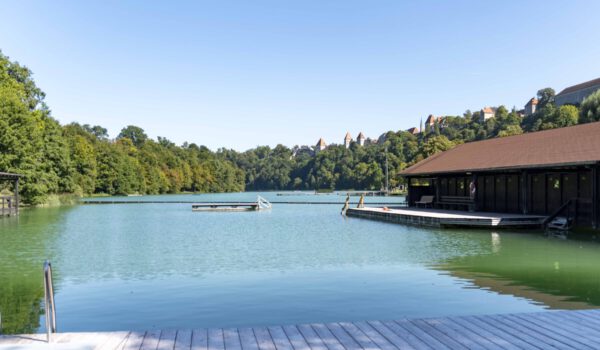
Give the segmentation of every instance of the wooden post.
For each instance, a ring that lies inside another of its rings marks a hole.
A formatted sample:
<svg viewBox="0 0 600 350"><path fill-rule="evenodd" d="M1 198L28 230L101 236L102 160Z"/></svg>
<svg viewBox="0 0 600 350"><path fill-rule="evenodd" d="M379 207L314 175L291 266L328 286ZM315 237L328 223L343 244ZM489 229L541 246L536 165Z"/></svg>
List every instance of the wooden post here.
<svg viewBox="0 0 600 350"><path fill-rule="evenodd" d="M526 171L522 171L521 174L520 178L521 186L521 198L522 214L527 215L529 212L528 205L529 189L528 172Z"/></svg>
<svg viewBox="0 0 600 350"><path fill-rule="evenodd" d="M592 223L593 229L598 229L599 225L598 218L598 210L599 208L598 203L599 199L598 192L598 165L594 165L592 168Z"/></svg>
<svg viewBox="0 0 600 350"><path fill-rule="evenodd" d="M473 173L471 177L471 181L473 184L475 189L475 193L473 197L473 211L475 212L479 210L478 202L479 194L479 190L481 190L477 188L477 180L478 182L477 174ZM470 185L469 187L469 193L470 191ZM471 195L470 192L469 195Z"/></svg>
<svg viewBox="0 0 600 350"><path fill-rule="evenodd" d="M19 190L19 177L17 177L15 181L14 192L15 198L16 212L15 212L18 216L19 212Z"/></svg>
<svg viewBox="0 0 600 350"><path fill-rule="evenodd" d="M435 203L440 201L440 192L441 182L440 177L436 177L434 181L435 183L435 199L433 204L432 202L432 207L435 207Z"/></svg>
<svg viewBox="0 0 600 350"><path fill-rule="evenodd" d="M410 182L411 184L411 179L410 177L406 177L407 194L406 198L407 206L410 207L411 205L411 189Z"/></svg>

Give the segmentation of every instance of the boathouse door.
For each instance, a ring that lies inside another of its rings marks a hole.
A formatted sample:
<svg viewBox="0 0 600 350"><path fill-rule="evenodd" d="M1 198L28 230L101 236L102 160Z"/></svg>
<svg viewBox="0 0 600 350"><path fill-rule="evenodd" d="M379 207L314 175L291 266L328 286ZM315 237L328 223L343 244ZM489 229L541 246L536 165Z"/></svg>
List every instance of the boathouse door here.
<svg viewBox="0 0 600 350"><path fill-rule="evenodd" d="M546 194L545 175L543 174L536 174L531 176L531 209L532 213L537 214L546 214L546 199L545 192Z"/></svg>
<svg viewBox="0 0 600 350"><path fill-rule="evenodd" d="M519 175L507 175L506 180L506 190L507 212L512 213L518 213L520 208L519 201L520 196L519 185Z"/></svg>

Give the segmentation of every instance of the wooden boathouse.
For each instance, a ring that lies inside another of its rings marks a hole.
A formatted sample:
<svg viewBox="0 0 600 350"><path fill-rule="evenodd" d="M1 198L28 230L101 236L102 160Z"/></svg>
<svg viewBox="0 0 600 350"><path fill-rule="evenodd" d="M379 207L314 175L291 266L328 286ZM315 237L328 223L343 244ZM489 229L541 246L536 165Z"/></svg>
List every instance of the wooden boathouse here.
<svg viewBox="0 0 600 350"><path fill-rule="evenodd" d="M8 182L12 184L12 195L2 195L0 192L0 217L5 216L18 215L19 211L19 179L22 175L10 173L0 172L0 186L4 185L4 183Z"/></svg>
<svg viewBox="0 0 600 350"><path fill-rule="evenodd" d="M578 227L600 228L600 122L599 122L462 144L452 149L432 156L404 170L399 174L407 178L408 188L407 204L409 208L429 205L434 210L531 215L538 215L550 218L560 215L568 218Z"/></svg>

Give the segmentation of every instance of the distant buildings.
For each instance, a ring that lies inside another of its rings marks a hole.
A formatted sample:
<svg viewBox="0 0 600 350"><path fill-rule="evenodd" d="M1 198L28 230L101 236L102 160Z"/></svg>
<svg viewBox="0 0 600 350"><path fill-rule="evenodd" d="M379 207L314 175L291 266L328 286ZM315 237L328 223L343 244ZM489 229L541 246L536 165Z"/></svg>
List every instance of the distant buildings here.
<svg viewBox="0 0 600 350"><path fill-rule="evenodd" d="M318 142L314 147L304 146L295 146L292 150L292 156L294 157L300 154L305 153L312 153L312 155L316 155L319 152L324 150L328 147L326 143L323 138L319 138ZM364 134L361 131L355 141L359 146L364 146L374 142L370 141L370 139L366 138ZM349 132L347 132L343 140L343 144L345 148L349 148L354 140Z"/></svg>
<svg viewBox="0 0 600 350"><path fill-rule="evenodd" d="M351 135L348 131L344 139L344 144L345 148L349 148L351 143L353 140Z"/></svg>
<svg viewBox="0 0 600 350"><path fill-rule="evenodd" d="M439 125L443 120L443 117L436 117L433 115L429 115L426 120L425 123L425 127L426 129L427 127L428 131L434 131L436 123Z"/></svg>
<svg viewBox="0 0 600 350"><path fill-rule="evenodd" d="M323 138L320 138L317 143L315 148L315 152L317 152L325 150L327 147L327 146Z"/></svg>
<svg viewBox="0 0 600 350"><path fill-rule="evenodd" d="M566 88L559 93L555 97L555 103L557 107L567 104L575 105L579 105L585 98L596 91L600 89L600 78L589 81L571 86Z"/></svg>
<svg viewBox="0 0 600 350"><path fill-rule="evenodd" d="M482 109L480 113L480 122L484 122L490 119L495 117L496 112L496 108L492 107L486 107Z"/></svg>
<svg viewBox="0 0 600 350"><path fill-rule="evenodd" d="M406 131L414 135L416 135L420 133L419 129L415 127L413 127L407 130Z"/></svg>
<svg viewBox="0 0 600 350"><path fill-rule="evenodd" d="M360 132L358 136L356 141L360 146L364 146L365 144L365 142L366 138L362 132Z"/></svg>
<svg viewBox="0 0 600 350"><path fill-rule="evenodd" d="M531 98L527 103L525 106L523 111L525 116L528 116L533 114L536 112L537 106L539 101L535 98Z"/></svg>
<svg viewBox="0 0 600 350"><path fill-rule="evenodd" d="M297 145L292 148L292 158L303 155L312 156L316 155L315 154L313 147L307 146L306 145L300 146Z"/></svg>

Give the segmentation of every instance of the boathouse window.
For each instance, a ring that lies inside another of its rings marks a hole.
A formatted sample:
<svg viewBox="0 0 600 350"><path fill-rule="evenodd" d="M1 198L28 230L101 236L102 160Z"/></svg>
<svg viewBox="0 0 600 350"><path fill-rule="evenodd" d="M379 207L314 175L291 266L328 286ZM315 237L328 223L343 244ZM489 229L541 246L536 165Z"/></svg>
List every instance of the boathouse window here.
<svg viewBox="0 0 600 350"><path fill-rule="evenodd" d="M431 186L431 179L429 178L412 178L410 184L411 186L420 187L427 186Z"/></svg>

